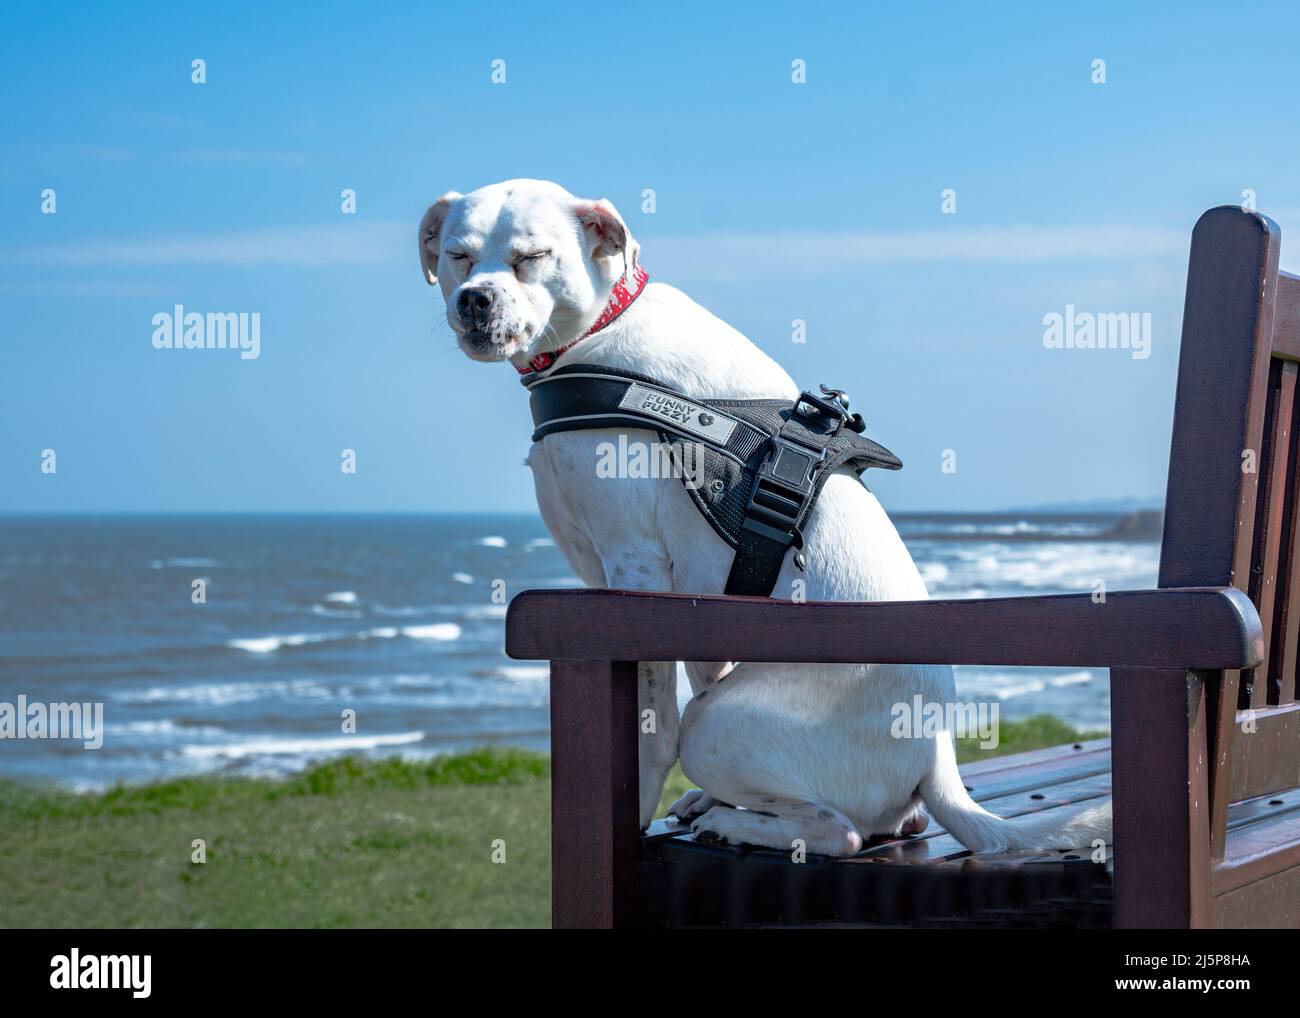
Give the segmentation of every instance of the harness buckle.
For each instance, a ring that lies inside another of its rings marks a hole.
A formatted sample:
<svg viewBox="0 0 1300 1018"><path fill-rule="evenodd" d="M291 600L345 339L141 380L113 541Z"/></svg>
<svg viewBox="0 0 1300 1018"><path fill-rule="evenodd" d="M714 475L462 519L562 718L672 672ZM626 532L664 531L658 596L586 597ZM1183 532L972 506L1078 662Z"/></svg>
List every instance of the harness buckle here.
<svg viewBox="0 0 1300 1018"><path fill-rule="evenodd" d="M746 507L742 527L787 546L799 541L798 523L812 497L815 467L826 459L826 450L805 445L778 434L772 437L773 451L760 468Z"/></svg>
<svg viewBox="0 0 1300 1018"><path fill-rule="evenodd" d="M849 413L847 394L840 390L831 389L822 384L820 388L825 398L814 395L806 390L801 392L793 408L794 414L810 418L816 416L804 412L801 408L805 406L813 409L822 416L832 418L837 422L831 436L837 435L846 424L850 423L855 415Z"/></svg>

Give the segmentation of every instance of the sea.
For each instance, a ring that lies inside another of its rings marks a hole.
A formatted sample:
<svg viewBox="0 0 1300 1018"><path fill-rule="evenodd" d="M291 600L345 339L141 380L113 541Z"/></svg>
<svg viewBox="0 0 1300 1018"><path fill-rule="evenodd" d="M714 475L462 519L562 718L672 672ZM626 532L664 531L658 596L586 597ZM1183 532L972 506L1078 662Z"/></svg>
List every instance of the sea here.
<svg viewBox="0 0 1300 1018"><path fill-rule="evenodd" d="M523 589L581 586L535 515L220 515L0 516L0 702L102 704L103 741L97 750L71 740L0 738L0 776L85 790L200 773L280 776L341 754L428 756L485 745L548 747L547 667L544 662L511 661L502 652L507 599ZM934 597L970 598L1129 589L1154 585L1159 555L1159 514L1043 513L893 515ZM996 702L1003 720L1049 712L1087 730L1109 728L1107 675L1102 669L957 668L958 696L966 702Z"/></svg>

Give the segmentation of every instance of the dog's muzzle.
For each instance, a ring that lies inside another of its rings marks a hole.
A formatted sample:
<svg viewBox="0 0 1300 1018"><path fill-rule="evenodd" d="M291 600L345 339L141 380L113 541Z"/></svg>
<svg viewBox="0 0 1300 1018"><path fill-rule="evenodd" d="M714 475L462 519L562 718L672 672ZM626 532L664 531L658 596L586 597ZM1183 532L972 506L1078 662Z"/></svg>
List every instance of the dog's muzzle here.
<svg viewBox="0 0 1300 1018"><path fill-rule="evenodd" d="M483 360L498 360L510 355L515 345L522 337L521 328L510 320L508 299L491 287L466 287L456 297L453 324L463 349L473 358Z"/></svg>
<svg viewBox="0 0 1300 1018"><path fill-rule="evenodd" d="M457 315L465 331L489 335L491 331L494 298L493 292L485 288L467 288L461 290L456 303Z"/></svg>

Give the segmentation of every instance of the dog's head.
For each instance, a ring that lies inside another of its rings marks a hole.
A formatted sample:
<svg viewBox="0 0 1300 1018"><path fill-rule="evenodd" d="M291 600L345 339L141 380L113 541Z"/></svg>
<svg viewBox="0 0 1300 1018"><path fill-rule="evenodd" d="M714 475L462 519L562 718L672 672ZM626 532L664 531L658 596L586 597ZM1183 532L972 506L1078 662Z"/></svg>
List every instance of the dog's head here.
<svg viewBox="0 0 1300 1018"><path fill-rule="evenodd" d="M422 269L429 284L439 284L446 303L446 317L466 355L477 361L497 361L518 356L527 359L573 341L600 315L615 281L632 276L640 251L618 211L607 200L580 200L552 182L513 179L463 195L449 191L428 208L419 227L419 250Z"/></svg>

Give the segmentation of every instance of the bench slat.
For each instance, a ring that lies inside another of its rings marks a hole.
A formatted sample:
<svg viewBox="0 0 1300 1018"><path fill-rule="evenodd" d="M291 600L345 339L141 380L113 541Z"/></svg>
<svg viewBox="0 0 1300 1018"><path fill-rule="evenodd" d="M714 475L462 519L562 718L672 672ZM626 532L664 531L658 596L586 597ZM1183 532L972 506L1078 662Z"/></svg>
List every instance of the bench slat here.
<svg viewBox="0 0 1300 1018"><path fill-rule="evenodd" d="M1255 532L1256 538L1250 585L1252 599L1257 606L1262 623L1264 644L1263 663L1248 674L1251 706L1258 709L1278 700L1269 694L1279 679L1269 666L1272 662L1271 645L1274 641L1281 643L1276 624L1279 564L1289 549L1283 549L1283 525L1288 488L1286 481L1290 465L1292 424L1297 369L1295 363L1273 359L1271 368L1261 467L1267 471L1266 489L1257 503L1258 515Z"/></svg>

